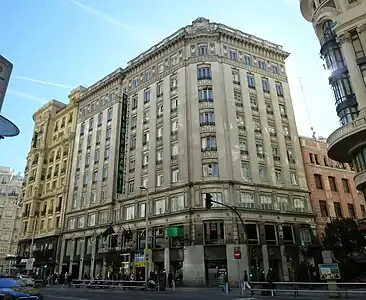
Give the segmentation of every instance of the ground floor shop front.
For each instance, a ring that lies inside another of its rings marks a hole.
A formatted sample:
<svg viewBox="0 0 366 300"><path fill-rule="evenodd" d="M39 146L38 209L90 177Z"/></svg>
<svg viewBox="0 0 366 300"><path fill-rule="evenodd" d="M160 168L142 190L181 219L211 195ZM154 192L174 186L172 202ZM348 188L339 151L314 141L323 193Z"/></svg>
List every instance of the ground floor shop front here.
<svg viewBox="0 0 366 300"><path fill-rule="evenodd" d="M147 262L148 274L154 273L158 274L165 270L167 274L172 273L177 285L196 286L216 286L220 284L224 273L228 271L229 281L236 282L243 279L246 270L252 281L259 280L261 272L267 273L271 267L276 280L280 281L301 280L311 281L316 264L322 263L320 249L308 249L306 253L299 251L297 246L241 245L231 245L224 245L206 246L202 245L190 246L174 249L164 248L166 249L151 250L151 259ZM97 277L103 279L126 280L145 280L145 264L144 253L134 252L122 252L117 252L75 257L61 262L62 273L68 272L75 279L88 279ZM299 278L301 272L303 278Z"/></svg>

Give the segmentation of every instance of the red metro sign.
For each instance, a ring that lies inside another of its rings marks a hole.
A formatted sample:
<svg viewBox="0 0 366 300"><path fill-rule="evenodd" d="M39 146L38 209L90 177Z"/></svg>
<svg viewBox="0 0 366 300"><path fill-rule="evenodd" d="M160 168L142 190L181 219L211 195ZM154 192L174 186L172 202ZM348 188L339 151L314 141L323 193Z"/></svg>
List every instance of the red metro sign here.
<svg viewBox="0 0 366 300"><path fill-rule="evenodd" d="M239 250L235 250L234 253L234 258L237 259L241 259L241 251Z"/></svg>

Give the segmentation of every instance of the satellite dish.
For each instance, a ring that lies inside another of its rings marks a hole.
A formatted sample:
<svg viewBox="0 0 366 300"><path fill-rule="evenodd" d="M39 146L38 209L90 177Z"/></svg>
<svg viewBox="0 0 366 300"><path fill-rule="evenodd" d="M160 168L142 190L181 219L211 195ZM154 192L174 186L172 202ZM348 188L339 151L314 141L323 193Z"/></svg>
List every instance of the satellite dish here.
<svg viewBox="0 0 366 300"><path fill-rule="evenodd" d="M16 125L6 118L0 115L0 139L4 139L6 137L12 137L16 136L20 133L19 129Z"/></svg>

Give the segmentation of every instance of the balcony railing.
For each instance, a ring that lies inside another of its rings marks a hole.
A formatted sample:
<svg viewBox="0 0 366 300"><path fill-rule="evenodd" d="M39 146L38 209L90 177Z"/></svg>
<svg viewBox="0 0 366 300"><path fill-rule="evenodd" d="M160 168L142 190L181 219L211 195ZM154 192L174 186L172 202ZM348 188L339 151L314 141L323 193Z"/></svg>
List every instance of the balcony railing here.
<svg viewBox="0 0 366 300"><path fill-rule="evenodd" d="M359 129L361 128L359 127L365 127L366 130L366 118L362 118L351 122L337 129L328 137L327 142L329 146L333 145L335 142L341 138L354 130Z"/></svg>

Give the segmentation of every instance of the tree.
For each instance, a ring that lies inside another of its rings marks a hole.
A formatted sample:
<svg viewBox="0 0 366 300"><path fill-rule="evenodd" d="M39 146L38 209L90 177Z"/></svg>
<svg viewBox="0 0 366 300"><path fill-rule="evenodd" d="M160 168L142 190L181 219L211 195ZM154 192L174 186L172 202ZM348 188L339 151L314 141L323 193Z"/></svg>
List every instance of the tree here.
<svg viewBox="0 0 366 300"><path fill-rule="evenodd" d="M366 240L359 228L357 222L352 219L336 219L326 225L323 237L323 245L326 250L332 250L334 257L340 264L341 273L343 278L351 276L357 276L356 272L359 266L358 263L365 254Z"/></svg>

